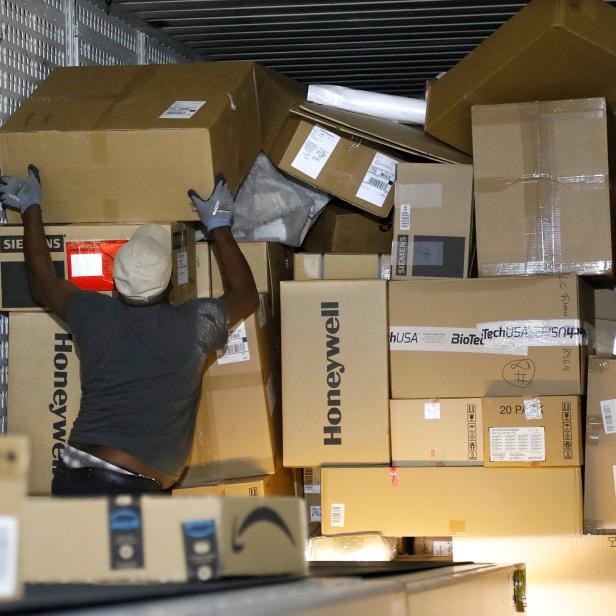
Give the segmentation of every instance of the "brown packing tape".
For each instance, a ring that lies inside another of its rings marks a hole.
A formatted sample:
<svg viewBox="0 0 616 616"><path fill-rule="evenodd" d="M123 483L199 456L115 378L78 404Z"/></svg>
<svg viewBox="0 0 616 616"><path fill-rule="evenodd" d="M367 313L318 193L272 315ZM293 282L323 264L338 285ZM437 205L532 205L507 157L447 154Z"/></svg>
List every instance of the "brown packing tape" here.
<svg viewBox="0 0 616 616"><path fill-rule="evenodd" d="M603 419L602 415L592 414L588 414L586 420L586 446L598 446L601 439L605 434Z"/></svg>
<svg viewBox="0 0 616 616"><path fill-rule="evenodd" d="M93 131L89 134L91 157L92 161L97 164L103 165L107 164L108 160L107 132L103 130L96 130L98 131Z"/></svg>
<svg viewBox="0 0 616 616"><path fill-rule="evenodd" d="M610 358L606 357L590 357L589 360L589 373L603 374L609 371Z"/></svg>
<svg viewBox="0 0 616 616"><path fill-rule="evenodd" d="M451 536L462 535L466 534L466 522L463 520L449 520L449 533Z"/></svg>

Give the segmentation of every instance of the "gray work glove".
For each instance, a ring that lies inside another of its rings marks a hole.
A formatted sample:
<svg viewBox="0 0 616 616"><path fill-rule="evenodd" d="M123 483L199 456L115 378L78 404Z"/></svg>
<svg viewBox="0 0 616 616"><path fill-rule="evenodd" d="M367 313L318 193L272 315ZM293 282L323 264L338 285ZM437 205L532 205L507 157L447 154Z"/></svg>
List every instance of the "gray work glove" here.
<svg viewBox="0 0 616 616"><path fill-rule="evenodd" d="M196 208L201 221L209 233L214 229L227 226L231 227L232 216L233 198L230 192L227 184L222 175L216 176L216 184L212 195L206 200L202 199L194 189L188 190L188 195L192 201Z"/></svg>
<svg viewBox="0 0 616 616"><path fill-rule="evenodd" d="M39 171L36 166L30 164L28 167L28 176L25 178L19 178L11 176L2 176L0 179L0 204L19 210L22 215L31 206L36 204L41 205L41 187Z"/></svg>

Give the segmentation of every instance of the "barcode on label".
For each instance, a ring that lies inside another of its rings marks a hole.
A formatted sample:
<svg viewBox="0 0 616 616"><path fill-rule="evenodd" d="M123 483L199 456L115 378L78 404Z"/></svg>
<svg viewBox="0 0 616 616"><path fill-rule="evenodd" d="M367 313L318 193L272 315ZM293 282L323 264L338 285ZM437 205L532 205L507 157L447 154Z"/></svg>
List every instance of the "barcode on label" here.
<svg viewBox="0 0 616 616"><path fill-rule="evenodd" d="M390 187L390 186L389 182L383 181L378 179L374 177L369 177L368 180L368 184L379 189L384 191L388 191Z"/></svg>
<svg viewBox="0 0 616 616"><path fill-rule="evenodd" d="M314 506L310 506L310 522L314 523L317 522L321 522L321 507L317 505L312 505Z"/></svg>
<svg viewBox="0 0 616 616"><path fill-rule="evenodd" d="M229 335L227 343L222 350L217 351L218 359L219 364L235 363L250 360L250 355L245 323L242 321Z"/></svg>
<svg viewBox="0 0 616 616"><path fill-rule="evenodd" d="M401 204L400 209L400 231L410 231L410 220L411 208L409 204Z"/></svg>
<svg viewBox="0 0 616 616"><path fill-rule="evenodd" d="M604 430L606 434L616 433L616 400L612 399L613 400L605 400L600 402L601 409L603 420Z"/></svg>
<svg viewBox="0 0 616 616"><path fill-rule="evenodd" d="M17 588L17 566L18 544L18 523L16 517L2 515L0 518L0 598L12 597L15 593Z"/></svg>
<svg viewBox="0 0 616 616"><path fill-rule="evenodd" d="M345 526L345 505L332 503L331 507L331 511L330 522L332 527L341 528Z"/></svg>

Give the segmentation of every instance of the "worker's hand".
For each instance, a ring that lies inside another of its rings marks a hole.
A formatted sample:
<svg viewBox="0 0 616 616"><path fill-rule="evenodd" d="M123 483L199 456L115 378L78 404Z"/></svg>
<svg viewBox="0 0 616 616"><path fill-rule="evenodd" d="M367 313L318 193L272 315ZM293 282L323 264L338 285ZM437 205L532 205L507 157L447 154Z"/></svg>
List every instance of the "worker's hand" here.
<svg viewBox="0 0 616 616"><path fill-rule="evenodd" d="M28 168L28 176L25 178L18 178L10 176L0 176L0 204L16 209L23 214L30 206L41 203L41 188L39 171L34 165L30 164Z"/></svg>
<svg viewBox="0 0 616 616"><path fill-rule="evenodd" d="M223 177L219 175L213 192L209 199L205 200L201 198L197 192L193 189L188 191L188 195L192 201L196 208L201 221L209 233L214 229L226 226L231 226L232 216L233 199L226 182Z"/></svg>

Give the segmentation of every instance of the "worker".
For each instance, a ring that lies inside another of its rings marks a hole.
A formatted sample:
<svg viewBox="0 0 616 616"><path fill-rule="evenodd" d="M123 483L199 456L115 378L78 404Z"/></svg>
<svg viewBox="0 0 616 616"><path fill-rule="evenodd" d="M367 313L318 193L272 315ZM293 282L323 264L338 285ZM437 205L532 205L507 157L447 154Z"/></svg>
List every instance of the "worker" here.
<svg viewBox="0 0 616 616"><path fill-rule="evenodd" d="M188 193L208 234L221 271L225 294L220 299L194 299L177 306L169 304L172 266L170 234L164 227L150 223L140 226L116 254L113 275L118 297L80 289L55 274L46 241L41 212L41 184L38 169L30 164L26 178L1 176L0 202L21 212L24 229L24 256L32 294L36 300L66 323L80 351L82 392L80 408L63 455L53 477L51 491L54 496L85 496L168 492L177 481L186 465L191 447L206 357L226 344L229 327L252 314L258 308L258 296L252 273L231 232L233 198L223 178L219 178L209 199L203 199L192 189Z"/></svg>

